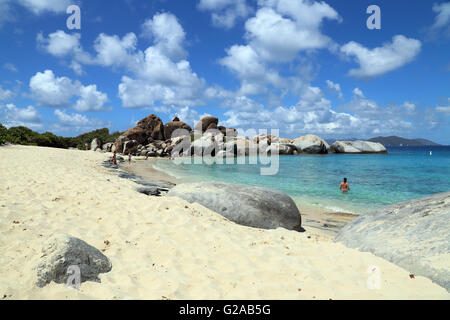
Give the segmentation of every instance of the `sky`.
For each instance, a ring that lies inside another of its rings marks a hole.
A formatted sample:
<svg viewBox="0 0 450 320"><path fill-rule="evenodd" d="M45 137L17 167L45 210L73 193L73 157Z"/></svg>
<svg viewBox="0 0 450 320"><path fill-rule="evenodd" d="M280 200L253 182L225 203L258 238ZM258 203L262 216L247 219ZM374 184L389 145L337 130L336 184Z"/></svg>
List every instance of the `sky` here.
<svg viewBox="0 0 450 320"><path fill-rule="evenodd" d="M278 129L281 137L294 138L307 134L315 134L327 139L365 138L394 135L410 138L425 138L450 146L450 1L314 0L113 0L0 0L0 122L7 127L23 125L39 132L49 131L62 136L75 136L104 126L113 131L125 131L150 114L155 113L166 123L177 117L192 126L205 115L218 116L220 125L236 128L242 133L250 129ZM80 29L69 29L67 22L73 12L66 9L73 4L80 8ZM378 5L380 29L368 28L367 21L374 12L366 10L372 5Z"/></svg>

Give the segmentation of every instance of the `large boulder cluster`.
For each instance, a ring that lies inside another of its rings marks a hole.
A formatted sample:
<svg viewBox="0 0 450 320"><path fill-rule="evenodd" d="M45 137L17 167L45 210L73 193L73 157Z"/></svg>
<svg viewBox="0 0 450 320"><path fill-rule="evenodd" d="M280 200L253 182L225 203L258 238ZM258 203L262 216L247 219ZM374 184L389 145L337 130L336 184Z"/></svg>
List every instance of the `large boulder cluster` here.
<svg viewBox="0 0 450 320"><path fill-rule="evenodd" d="M364 141L337 141L330 146L325 140L315 135L310 134L293 139L282 138L269 134L259 134L252 138L239 136L236 129L219 126L219 118L210 116L205 116L192 128L177 117L165 124L158 116L152 114L138 122L136 127L130 129L117 138L116 142L103 144L99 139L94 139L91 144L91 151L115 152L126 155L153 157L191 156L232 157L260 155L272 155L276 154L283 155L312 154L343 153L387 153L386 148L379 143Z"/></svg>

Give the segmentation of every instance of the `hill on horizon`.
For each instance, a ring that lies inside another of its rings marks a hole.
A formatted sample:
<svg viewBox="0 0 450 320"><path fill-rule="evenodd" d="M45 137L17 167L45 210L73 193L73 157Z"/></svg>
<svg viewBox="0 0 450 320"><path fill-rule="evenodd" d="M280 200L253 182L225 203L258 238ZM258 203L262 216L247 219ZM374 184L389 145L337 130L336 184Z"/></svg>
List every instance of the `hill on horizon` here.
<svg viewBox="0 0 450 320"><path fill-rule="evenodd" d="M368 141L381 143L385 146L441 146L441 145L429 140L421 138L413 139L408 139L396 136L383 137L379 136L381 137L377 137L369 139Z"/></svg>

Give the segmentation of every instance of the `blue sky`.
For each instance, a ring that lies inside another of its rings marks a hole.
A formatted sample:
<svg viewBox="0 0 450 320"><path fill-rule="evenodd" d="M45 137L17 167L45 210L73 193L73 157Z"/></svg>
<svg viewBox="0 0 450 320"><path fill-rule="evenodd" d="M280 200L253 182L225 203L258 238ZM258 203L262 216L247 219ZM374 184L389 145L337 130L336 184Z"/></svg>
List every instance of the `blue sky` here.
<svg viewBox="0 0 450 320"><path fill-rule="evenodd" d="M239 129L280 129L280 136L294 138L311 132L325 138L368 138L380 135L398 135L410 138L427 138L443 144L450 144L450 1L384 1L243 0L149 1L127 0L106 1L38 0L0 0L0 122L7 126L24 125L40 132L49 131L65 136L73 136L96 128L107 127L112 131L125 131L145 116L156 112L166 123L176 115L192 126L204 115L218 116L222 125ZM73 3L81 8L81 30L68 30L66 8ZM378 5L381 10L381 30L369 30L365 24L369 16L365 11L369 5Z"/></svg>

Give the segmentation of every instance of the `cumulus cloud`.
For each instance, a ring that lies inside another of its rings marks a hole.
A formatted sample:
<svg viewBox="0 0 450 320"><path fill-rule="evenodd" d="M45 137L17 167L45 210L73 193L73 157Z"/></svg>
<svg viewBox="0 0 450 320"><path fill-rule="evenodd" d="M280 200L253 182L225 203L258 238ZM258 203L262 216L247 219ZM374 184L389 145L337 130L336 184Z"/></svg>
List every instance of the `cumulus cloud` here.
<svg viewBox="0 0 450 320"><path fill-rule="evenodd" d="M246 23L246 36L250 44L259 54L264 59L277 62L285 62L290 61L295 58L299 51L324 48L330 45L331 40L321 32L320 27L324 19L336 20L340 19L338 13L327 4L323 2L275 0L258 2L263 6L257 12L255 17L249 19Z"/></svg>
<svg viewBox="0 0 450 320"><path fill-rule="evenodd" d="M10 90L6 89L3 89L1 85L0 86L0 101L11 101L15 97L15 93Z"/></svg>
<svg viewBox="0 0 450 320"><path fill-rule="evenodd" d="M18 71L14 64L10 63L5 63L3 66L4 69L14 73L18 72Z"/></svg>
<svg viewBox="0 0 450 320"><path fill-rule="evenodd" d="M174 15L167 13L162 13L156 15L151 19L145 21L142 27L144 36L155 40L155 46L160 52L173 60L179 60L185 58L187 54L185 50L182 46L186 35L182 27Z"/></svg>
<svg viewBox="0 0 450 320"><path fill-rule="evenodd" d="M12 104L5 105L0 105L0 123L9 128L19 126L25 126L31 129L38 129L42 128L42 119L37 109L36 110L33 106L29 106L25 108L19 108Z"/></svg>
<svg viewBox="0 0 450 320"><path fill-rule="evenodd" d="M97 90L96 85L83 86L80 82L71 80L70 78L64 77L56 77L52 70L46 70L43 72L37 72L30 80L29 84L32 98L36 100L37 104L41 106L61 108L68 108L70 107L80 111L101 111L106 109L104 105L108 100L107 95ZM71 100L75 97L79 97L79 98L74 105Z"/></svg>
<svg viewBox="0 0 450 320"><path fill-rule="evenodd" d="M40 47L50 54L59 57L63 57L69 54L74 53L77 51L81 51L80 41L81 35L77 33L69 34L63 31L59 30L54 33L50 34L46 39L42 33L42 32L38 33L37 38L37 42L39 47Z"/></svg>
<svg viewBox="0 0 450 320"><path fill-rule="evenodd" d="M208 11L212 12L211 16L212 22L214 26L223 28L227 29L231 29L236 23L237 19L244 19L252 13L253 9L247 4L246 0L199 0L198 8L203 11Z"/></svg>
<svg viewBox="0 0 450 320"><path fill-rule="evenodd" d="M82 73L83 65L98 65L126 72L118 88L118 94L122 101L123 106L127 108L141 108L148 107L155 103L182 106L196 104L203 104L205 81L197 76L192 70L189 62L186 58L187 54L183 46L185 38L185 32L176 17L170 13L158 13L142 25L142 35L152 39L153 44L144 51L138 50L138 37L133 33L129 33L121 38L116 35L99 34L94 43L95 54L91 54L83 50L79 43L80 36L75 34L68 35L63 31L57 31L46 38L38 35L38 42L46 51L54 56L61 57L70 56L72 60L70 66L78 74ZM95 105L100 106L105 99L99 93L95 94L90 93L89 101L98 101ZM79 110L85 110L84 99L74 106ZM54 102L52 106L63 107ZM90 109L98 109L92 107L92 103L89 103ZM67 98L61 100L67 103Z"/></svg>
<svg viewBox="0 0 450 320"><path fill-rule="evenodd" d="M51 130L55 132L78 131L89 131L103 127L111 127L111 123L107 122L107 123L97 119L91 119L84 115L76 113L72 113L70 114L63 110L57 109L53 112L57 119L56 123L52 124Z"/></svg>
<svg viewBox="0 0 450 320"><path fill-rule="evenodd" d="M276 71L270 69L260 60L258 55L251 46L234 45L227 50L227 56L219 60L220 64L226 67L236 75L241 81L241 88L239 93L243 95L254 95L264 93L266 90L266 85L270 84L276 87L282 86L284 84L282 79Z"/></svg>
<svg viewBox="0 0 450 320"><path fill-rule="evenodd" d="M414 60L421 50L421 42L415 39L407 38L402 35L395 35L391 43L387 43L380 47L369 49L356 42L352 41L341 47L341 52L350 57L354 57L360 68L350 70L349 75L359 78L369 78L379 76L399 68Z"/></svg>
<svg viewBox="0 0 450 320"><path fill-rule="evenodd" d="M340 84L334 82L330 80L326 80L327 85L329 90L330 90L336 93L341 100L343 98L343 94L341 89Z"/></svg>
<svg viewBox="0 0 450 320"><path fill-rule="evenodd" d="M277 0L258 1L258 9L254 17L249 18L245 24L245 38L248 44L242 45L234 45L226 50L227 55L218 61L238 77L242 84L236 96L248 96L264 94L269 95L269 100L275 102L279 100L274 95L275 93L282 96L291 90L296 94L305 85L299 76L287 77L282 77L278 71L281 63L290 63L297 59L301 59L299 54L303 51L307 51L324 48L331 48L333 44L332 40L320 31L324 20L330 20L341 21L338 13L326 3L321 2L301 0L297 1ZM275 89L268 91L268 85Z"/></svg>
<svg viewBox="0 0 450 320"><path fill-rule="evenodd" d="M253 128L279 129L282 136L297 137L304 134L311 133L327 137L348 137L367 138L382 134L399 134L408 132L424 120L421 115L417 115L414 104L407 102L400 105L394 104L382 107L372 100L366 98L361 90L356 88L351 101L335 108L329 100L325 98L324 93L319 87L309 86L302 89L300 98L296 105L287 106L269 107L248 97L242 96L227 100L224 106L230 109L224 114L227 118L221 123L225 125L246 130Z"/></svg>

